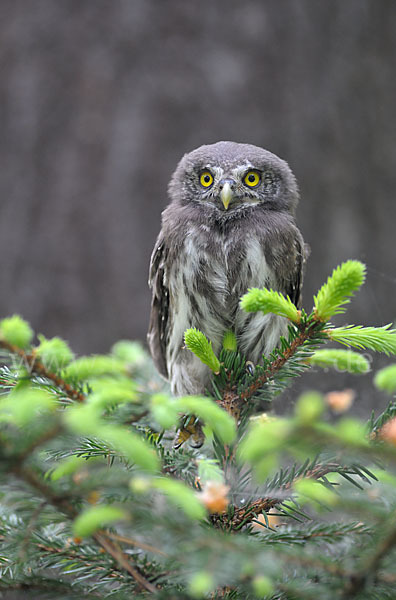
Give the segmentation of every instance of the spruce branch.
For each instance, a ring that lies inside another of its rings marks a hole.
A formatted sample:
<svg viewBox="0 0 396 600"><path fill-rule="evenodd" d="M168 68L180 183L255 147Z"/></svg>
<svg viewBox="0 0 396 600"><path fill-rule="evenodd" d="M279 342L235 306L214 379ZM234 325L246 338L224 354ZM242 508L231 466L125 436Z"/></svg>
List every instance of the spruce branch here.
<svg viewBox="0 0 396 600"><path fill-rule="evenodd" d="M393 522L388 533L383 538L381 535L376 547L366 560L360 570L351 574L344 590L344 596L348 598L352 598L359 594L365 587L367 581L372 578L375 577L382 561L396 545L396 528L395 519L393 518Z"/></svg>
<svg viewBox="0 0 396 600"><path fill-rule="evenodd" d="M60 422L56 422L52 427L43 432L43 434L34 440L26 447L22 451L22 452L17 454L17 462L21 463L30 457L35 450L46 443L56 438L63 430L62 424Z"/></svg>
<svg viewBox="0 0 396 600"><path fill-rule="evenodd" d="M78 515L77 511L67 498L58 495L46 484L42 480L34 471L19 464L13 464L12 468L12 472L35 490L51 504L70 519L75 519ZM129 573L141 588L153 593L158 591L156 587L148 581L145 578L130 562L127 555L120 549L114 541L110 539L105 532L98 532L91 537L110 555L111 555L116 562Z"/></svg>
<svg viewBox="0 0 396 600"><path fill-rule="evenodd" d="M278 489L281 494L274 496L263 497L253 501L242 507L238 506L229 506L228 509L219 514L211 515L211 520L214 526L230 531L238 530L242 527L254 521L258 515L264 512L268 512L273 508L280 505L292 495L291 489L294 483L303 477L309 479L319 480L329 473L339 473L346 469L337 463L329 463L327 464L317 464L305 470L302 475L301 471L297 471L291 479L280 485Z"/></svg>
<svg viewBox="0 0 396 600"><path fill-rule="evenodd" d="M314 309L315 318L323 322L327 322L333 315L345 312L345 304L350 303L350 297L364 284L366 268L364 264L355 260L350 260L343 263L333 270L332 274L318 292L314 299L315 304Z"/></svg>
<svg viewBox="0 0 396 600"><path fill-rule="evenodd" d="M140 572L139 570L132 565L128 559L128 557L114 541L108 538L108 536L103 533L97 533L92 538L109 554L113 557L115 561L129 573L138 584L140 588L144 589L151 593L156 593L159 589L147 580Z"/></svg>
<svg viewBox="0 0 396 600"><path fill-rule="evenodd" d="M345 371L355 374L366 374L370 369L370 365L368 360L362 354L348 350L332 349L325 349L321 350L316 350L306 361L309 365L324 368L332 367L338 370Z"/></svg>
<svg viewBox="0 0 396 600"><path fill-rule="evenodd" d="M37 357L34 351L30 352L27 352L21 348L3 339L0 339L0 346L12 355L16 355L21 359L23 364L30 373L34 373L52 382L70 399L81 403L85 401L85 395L76 389L57 374L47 369L41 361Z"/></svg>
<svg viewBox="0 0 396 600"><path fill-rule="evenodd" d="M135 540L129 537L111 532L108 532L107 534L109 538L118 542L126 544L131 546L135 546L142 549L155 554L158 554L165 557L169 556L168 554L158 548L155 547L140 540Z"/></svg>
<svg viewBox="0 0 396 600"><path fill-rule="evenodd" d="M393 325L389 324L381 327L367 327L351 325L343 327L326 329L325 332L329 339L347 346L362 349L367 349L385 353L387 355L396 354L396 329L389 329Z"/></svg>
<svg viewBox="0 0 396 600"><path fill-rule="evenodd" d="M297 352L306 342L315 338L322 328L322 324L318 322L308 322L306 323L301 323L298 327L298 334L288 346L282 351L280 351L278 357L269 364L265 369L264 373L260 374L246 389L241 392L240 397L241 401L246 401L251 398L254 394L274 377Z"/></svg>

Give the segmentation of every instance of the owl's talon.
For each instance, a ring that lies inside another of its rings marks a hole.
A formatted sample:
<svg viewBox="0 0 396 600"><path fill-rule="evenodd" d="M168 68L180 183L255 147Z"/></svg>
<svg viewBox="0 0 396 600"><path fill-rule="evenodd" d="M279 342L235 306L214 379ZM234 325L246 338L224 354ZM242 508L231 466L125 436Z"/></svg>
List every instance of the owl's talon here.
<svg viewBox="0 0 396 600"><path fill-rule="evenodd" d="M253 362L251 361L246 361L245 366L245 367L247 371L250 375L254 375L255 370L255 366Z"/></svg>

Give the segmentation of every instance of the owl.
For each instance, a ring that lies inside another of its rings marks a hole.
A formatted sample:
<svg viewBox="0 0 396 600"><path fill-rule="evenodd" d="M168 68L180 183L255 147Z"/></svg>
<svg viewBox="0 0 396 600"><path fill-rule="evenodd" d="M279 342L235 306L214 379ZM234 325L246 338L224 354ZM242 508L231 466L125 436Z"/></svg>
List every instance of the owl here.
<svg viewBox="0 0 396 600"><path fill-rule="evenodd" d="M251 287L266 287L288 295L296 305L300 306L303 267L306 251L302 236L295 223L294 215L299 196L295 178L286 162L270 152L254 145L224 141L200 147L185 155L178 164L169 184L169 204L162 214L162 226L151 257L149 282L152 292L151 314L148 335L148 344L157 369L170 383L174 395L201 394L210 386L210 370L184 344L184 332L193 326L203 332L211 342L216 353L220 352L225 331L232 330L236 337L239 351L250 361L257 365L264 354L269 354L287 331L287 319L272 314L246 313L239 306L240 297Z"/></svg>

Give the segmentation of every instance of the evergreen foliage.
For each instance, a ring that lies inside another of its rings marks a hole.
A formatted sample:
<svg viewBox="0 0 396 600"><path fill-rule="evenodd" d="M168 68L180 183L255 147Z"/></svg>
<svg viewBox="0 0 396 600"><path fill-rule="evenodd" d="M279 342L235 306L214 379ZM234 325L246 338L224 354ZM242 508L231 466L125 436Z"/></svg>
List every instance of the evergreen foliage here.
<svg viewBox="0 0 396 600"><path fill-rule="evenodd" d="M140 345L124 340L115 344L109 355L75 358L64 340L41 337L35 347L31 326L16 315L0 322L0 347L4 355L0 372L0 591L20 588L48 593L48 598L210 598L286 600L351 598L376 599L393 598L396 581L396 401L392 397L385 411L365 423L344 414L348 404L341 393L331 398L309 390L296 401L294 412L281 418L261 411L288 385L310 368L332 368L362 375L370 370L367 358L358 352L337 348L322 348L328 342L396 354L396 329L355 326L333 327L327 319L340 312L364 280L365 265L350 260L336 269L316 296L313 312L298 311L287 298L271 290L250 290L241 303L246 310L272 312L289 320L288 336L258 365L252 365L239 353L234 333L227 332L220 355L216 356L209 340L198 330L186 331L186 346L213 370L212 388L205 397L191 396L173 399ZM395 364L375 374L375 384L386 393L396 393ZM202 425L206 441L199 450L185 443L176 449L173 438L181 418L182 441L192 441Z"/></svg>

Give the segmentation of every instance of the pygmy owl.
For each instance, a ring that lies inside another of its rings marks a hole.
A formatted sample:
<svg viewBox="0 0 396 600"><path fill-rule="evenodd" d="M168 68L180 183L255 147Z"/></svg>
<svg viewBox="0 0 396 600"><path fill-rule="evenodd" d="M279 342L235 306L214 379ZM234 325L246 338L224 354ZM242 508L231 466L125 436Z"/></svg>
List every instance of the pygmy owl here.
<svg viewBox="0 0 396 600"><path fill-rule="evenodd" d="M169 184L170 203L162 215L162 227L151 258L149 285L152 290L152 303L148 339L151 354L160 373L170 381L172 392L176 395L203 393L210 382L210 370L184 346L184 331L192 326L200 330L212 341L214 352L219 353L226 330L235 332L239 351L256 365L263 355L271 352L287 329L287 319L272 314L246 313L239 306L240 297L251 287L268 287L288 295L296 305L300 305L303 267L305 248L302 236L295 223L294 214L299 197L296 181L287 163L268 151L252 145L232 142L220 142L202 146L182 157Z"/></svg>

